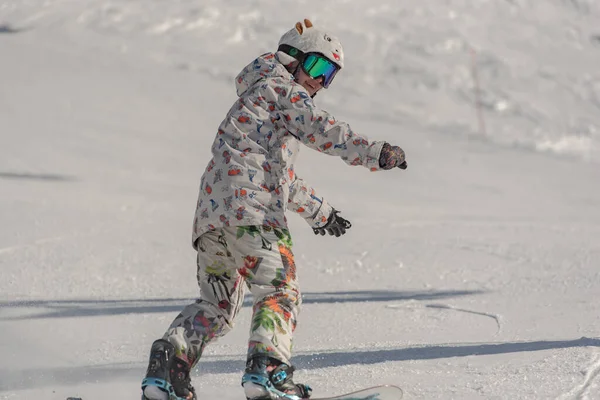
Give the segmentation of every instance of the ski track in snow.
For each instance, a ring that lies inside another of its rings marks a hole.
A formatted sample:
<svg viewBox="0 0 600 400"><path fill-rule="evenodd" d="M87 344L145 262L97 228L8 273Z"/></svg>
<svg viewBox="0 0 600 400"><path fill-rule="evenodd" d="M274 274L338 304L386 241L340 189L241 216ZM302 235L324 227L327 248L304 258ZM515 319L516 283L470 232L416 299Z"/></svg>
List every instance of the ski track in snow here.
<svg viewBox="0 0 600 400"><path fill-rule="evenodd" d="M441 309L452 310L456 311L461 312L488 317L494 319L497 325L497 330L494 336L500 334L502 326L501 323L501 318L499 315L488 313L475 311L451 306L442 304L428 304L424 306L427 308Z"/></svg>
<svg viewBox="0 0 600 400"><path fill-rule="evenodd" d="M583 382L564 395L559 397L560 400L574 399L581 400L592 400L589 396L589 390L592 386L597 377L600 376L600 352L594 351L594 356L591 364L587 367Z"/></svg>
<svg viewBox="0 0 600 400"><path fill-rule="evenodd" d="M500 315L490 313L475 311L443 304L426 304L415 306L421 308L427 308L443 310L450 310L476 315L487 317L492 319L496 322L497 330L494 336L500 335L502 327ZM395 309L401 309L407 307L403 305L393 304L391 305L387 305L386 308ZM416 308L412 304L411 307Z"/></svg>

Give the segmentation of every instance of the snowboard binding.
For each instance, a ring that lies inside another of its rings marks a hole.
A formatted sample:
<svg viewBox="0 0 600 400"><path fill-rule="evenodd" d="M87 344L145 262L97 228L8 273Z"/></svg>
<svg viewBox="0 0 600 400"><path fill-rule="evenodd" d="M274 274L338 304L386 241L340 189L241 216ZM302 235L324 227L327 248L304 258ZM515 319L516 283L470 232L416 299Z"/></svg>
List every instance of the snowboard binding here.
<svg viewBox="0 0 600 400"><path fill-rule="evenodd" d="M197 399L189 374L189 369L186 363L174 356L175 350L173 345L165 340L161 339L154 342L152 346L148 368L145 379L142 382L142 400L195 400Z"/></svg>
<svg viewBox="0 0 600 400"><path fill-rule="evenodd" d="M244 389L247 400L301 400L309 398L312 390L309 386L302 384L295 384L292 379L294 367L265 356L256 356L248 360L245 373L242 379L242 385Z"/></svg>

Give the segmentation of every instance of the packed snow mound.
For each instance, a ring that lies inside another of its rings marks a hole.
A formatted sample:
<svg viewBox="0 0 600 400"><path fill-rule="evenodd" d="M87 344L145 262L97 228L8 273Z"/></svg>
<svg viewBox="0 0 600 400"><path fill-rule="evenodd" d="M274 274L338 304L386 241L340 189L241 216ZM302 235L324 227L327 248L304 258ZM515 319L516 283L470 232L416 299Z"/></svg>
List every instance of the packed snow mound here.
<svg viewBox="0 0 600 400"><path fill-rule="evenodd" d="M566 155L593 162L600 160L600 41L600 3L594 0L428 1L391 0L374 2L367 0L333 0L321 3L263 0L224 2L219 0L162 2L89 0L84 2L63 0L31 1L5 1L0 9L5 30L34 29L53 29L58 25L69 31L83 30L112 37L119 51L133 51L143 46L159 60L219 79L231 80L247 62L259 53L274 50L280 36L298 20L307 16L317 25L333 32L343 40L348 64L323 103L342 107L367 118L397 123L414 122L454 134L474 136L492 143ZM478 107L482 111L483 121L478 118ZM230 63L231 53L239 63Z"/></svg>

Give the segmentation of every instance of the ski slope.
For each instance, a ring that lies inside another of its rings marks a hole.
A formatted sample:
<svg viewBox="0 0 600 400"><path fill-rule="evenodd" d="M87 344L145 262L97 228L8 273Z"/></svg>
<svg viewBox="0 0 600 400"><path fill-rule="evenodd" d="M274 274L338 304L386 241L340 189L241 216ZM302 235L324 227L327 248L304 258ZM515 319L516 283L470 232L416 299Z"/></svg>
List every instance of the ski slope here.
<svg viewBox="0 0 600 400"><path fill-rule="evenodd" d="M139 0L4 0L0 5L0 355L0 399L65 399L68 395L93 400L138 398L151 342L161 336L175 315L197 295L195 261L190 236L199 180L207 162L216 128L235 98L233 78L256 54L275 49L279 36L305 16L339 36L345 46L347 65L330 88L318 94L316 102L365 135L400 145L407 151L408 170L371 173L305 148L295 169L354 224L343 238L316 237L302 219L289 216L304 303L295 337L296 380L309 383L319 398L382 383L402 386L406 399L600 399L600 71L600 3L593 0L432 1L364 0L295 1L256 0L147 2ZM233 400L244 398L240 383L250 319L249 297L234 332L208 348L192 378L201 399ZM484 127L478 121L477 104L481 105ZM479 79L479 98L473 71Z"/></svg>

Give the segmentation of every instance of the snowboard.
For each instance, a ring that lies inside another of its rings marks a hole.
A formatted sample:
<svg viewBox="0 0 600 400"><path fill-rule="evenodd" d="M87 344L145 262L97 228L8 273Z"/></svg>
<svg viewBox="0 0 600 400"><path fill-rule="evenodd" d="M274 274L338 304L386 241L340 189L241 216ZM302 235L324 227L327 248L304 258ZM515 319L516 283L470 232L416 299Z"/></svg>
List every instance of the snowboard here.
<svg viewBox="0 0 600 400"><path fill-rule="evenodd" d="M402 389L396 386L388 385L383 386L377 386L369 388L346 394L331 397L311 398L311 400L398 400L402 399L403 395Z"/></svg>
<svg viewBox="0 0 600 400"><path fill-rule="evenodd" d="M388 385L383 386L377 386L346 394L330 397L312 398L309 400L398 400L402 399L403 395L402 389L396 386ZM68 397L67 400L83 400L80 398Z"/></svg>

